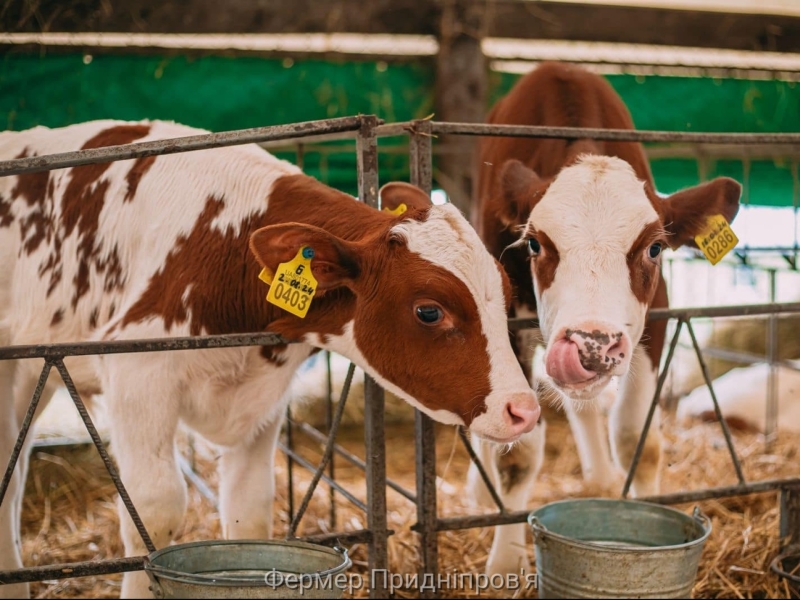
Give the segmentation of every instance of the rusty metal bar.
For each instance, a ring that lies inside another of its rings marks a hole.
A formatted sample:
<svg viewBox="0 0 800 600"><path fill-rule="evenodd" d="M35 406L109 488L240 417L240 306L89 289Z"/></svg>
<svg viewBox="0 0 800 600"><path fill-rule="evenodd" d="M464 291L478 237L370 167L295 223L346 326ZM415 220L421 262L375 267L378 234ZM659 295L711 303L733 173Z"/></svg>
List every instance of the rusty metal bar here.
<svg viewBox="0 0 800 600"><path fill-rule="evenodd" d="M693 318L704 317L712 318L748 316L759 316L783 313L800 313L800 302L783 303L717 306L713 307L695 307L664 309L651 309L647 315L647 320L662 320L676 318L685 321ZM508 320L509 330L515 330L539 327L537 318L515 318Z"/></svg>
<svg viewBox="0 0 800 600"><path fill-rule="evenodd" d="M362 470L366 470L366 463L361 459L347 450L339 444L334 444L334 452L355 466ZM293 422L294 426L320 443L326 443L328 438L316 429L306 423L298 422ZM416 503L417 499L415 495L401 486L393 480L387 478L387 486L412 502Z"/></svg>
<svg viewBox="0 0 800 600"><path fill-rule="evenodd" d="M86 408L79 395L72 379L61 357L52 361L58 371L69 394L72 399L89 434L118 492L123 504L126 508L148 552L151 553L157 551L136 508L133 504L115 466L111 460Z"/></svg>
<svg viewBox="0 0 800 600"><path fill-rule="evenodd" d="M290 405L287 405L285 416L286 420L286 446L291 452L285 453L287 464L288 508L288 516L291 523L294 519L295 512L294 501L294 462L291 454L294 450L293 439L293 431Z"/></svg>
<svg viewBox="0 0 800 600"><path fill-rule="evenodd" d="M779 367L778 362L778 328L777 315L772 314L768 317L766 346L767 350L767 360L769 367L767 385L767 390L765 422L766 449L771 450L777 438L778 400ZM776 299L776 269L768 269L769 293L769 302L774 303Z"/></svg>
<svg viewBox="0 0 800 600"><path fill-rule="evenodd" d="M481 477L498 509L502 513L507 512L505 507L502 501L482 462L475 452L463 428L459 426L458 430L459 436L472 461L478 470Z"/></svg>
<svg viewBox="0 0 800 600"><path fill-rule="evenodd" d="M367 528L348 532L336 532L323 534L319 534L298 538L299 540L324 545L350 545L360 543L369 543L372 538L372 533ZM394 535L394 530L389 530L388 535Z"/></svg>
<svg viewBox="0 0 800 600"><path fill-rule="evenodd" d="M667 505L683 504L712 499L776 491L788 486L800 485L800 479L792 479L768 480L741 485L720 487L688 492L683 492L639 498L639 500ZM526 522L531 510L522 510L503 513L499 513L461 517L439 518L436 531L450 531L482 527L489 527ZM414 525L412 531L418 526Z"/></svg>
<svg viewBox="0 0 800 600"><path fill-rule="evenodd" d="M331 351L325 351L326 363L326 427L328 436L331 436L334 422L333 397L333 385L331 367ZM330 513L329 511L330 526L331 530L335 530L336 518L335 489L330 486L329 491ZM332 457L329 463L329 470L328 475L331 480L335 480L335 461ZM337 445L334 442L333 449L336 450Z"/></svg>
<svg viewBox="0 0 800 600"><path fill-rule="evenodd" d="M333 448L335 440L349 393L355 369L355 364L351 362L346 377L337 409L332 422L327 441L320 463L316 469L312 467L313 477L307 488L306 493L296 514L290 524L287 537L293 537L301 520L305 513L321 478L325 479L332 487L340 491L349 499L360 507L364 505L338 485L332 477L325 476L324 472L333 455ZM298 456L296 452L284 447L286 452L296 461L304 465L311 464Z"/></svg>
<svg viewBox="0 0 800 600"><path fill-rule="evenodd" d="M686 325L690 335L695 352L699 362L706 386L708 387L712 400L716 417L720 424L737 476L737 478L742 485L746 483L739 459L735 449L729 429L720 408L707 366L703 357L701 349L697 341L691 322L687 321Z"/></svg>
<svg viewBox="0 0 800 600"><path fill-rule="evenodd" d="M388 550L386 488L386 454L384 413L385 401L384 391L371 376L365 374L364 389L364 423L367 501L367 528L373 532L369 550L368 565L370 572L388 568ZM378 163L378 148L375 130L380 123L375 116L364 116L356 141L356 147L358 174L358 198L368 205L380 210ZM388 597L388 588L379 578L369 592L370 598L381 598Z"/></svg>
<svg viewBox="0 0 800 600"><path fill-rule="evenodd" d="M419 535L420 566L419 577L423 580L428 576L433 577L438 571L438 535L436 529L438 514L436 480L436 447L435 424L429 417L415 409L415 450L417 509L417 527L416 531ZM432 189L432 137L430 120L414 121L408 129L410 133L409 148L410 182L430 196ZM421 591L420 597L431 598L438 596L432 586Z"/></svg>
<svg viewBox="0 0 800 600"><path fill-rule="evenodd" d="M432 133L441 134L544 138L577 139L588 138L605 141L721 143L734 144L800 144L800 134L722 133L658 131L614 129L504 125L494 125L474 123L458 123L431 121Z"/></svg>
<svg viewBox="0 0 800 600"><path fill-rule="evenodd" d="M0 585L41 581L51 579L61 579L110 574L144 570L144 556L139 556L95 561L88 561L31 567L7 571L0 571Z"/></svg>
<svg viewBox="0 0 800 600"><path fill-rule="evenodd" d="M7 490L9 486L16 466L37 408L51 369L54 364L46 359L32 398L22 423L20 431L16 442L13 448L8 462L6 471L0 484L0 505L4 501ZM24 489L25 482L20 480L20 486ZM12 401L9 397L0 401Z"/></svg>
<svg viewBox="0 0 800 600"><path fill-rule="evenodd" d="M308 135L352 131L359 129L365 119L378 120L373 116L355 116L292 124L253 128L112 146L40 156L0 161L0 177L123 160L253 143L300 138Z"/></svg>
<svg viewBox="0 0 800 600"><path fill-rule="evenodd" d="M31 358L47 358L58 359L65 356L77 356L126 353L237 347L259 345L265 346L297 343L272 333L248 333L244 334L226 334L197 337L158 338L146 339L29 345L8 346L0 348L0 360Z"/></svg>
<svg viewBox="0 0 800 600"><path fill-rule="evenodd" d="M703 349L704 355L714 358L747 364L756 364L768 362L768 357L744 351L734 351L721 348L711 347L706 347ZM777 360L775 364L782 367L796 371L800 371L800 366L796 360L792 359ZM680 347L685 347L681 343Z"/></svg>
<svg viewBox="0 0 800 600"><path fill-rule="evenodd" d="M658 379L656 389L641 433L630 465L628 471L621 495L623 499L626 498L632 485L634 476L640 460L655 411L659 403L661 393L678 341L682 327L683 321L679 319L672 339L664 365Z"/></svg>
<svg viewBox="0 0 800 600"><path fill-rule="evenodd" d="M344 497L354 505L363 511L367 512L367 506L346 489L336 482L330 479L324 472L324 468L320 469L294 451L288 449L284 443L278 442L278 448L285 453L290 455L295 462L315 475L319 474L317 482L321 480L333 487ZM304 514L305 509L302 505L298 510L293 521L290 525L287 535L287 539L295 537L296 530L300 520ZM307 488L313 492L317 485Z"/></svg>

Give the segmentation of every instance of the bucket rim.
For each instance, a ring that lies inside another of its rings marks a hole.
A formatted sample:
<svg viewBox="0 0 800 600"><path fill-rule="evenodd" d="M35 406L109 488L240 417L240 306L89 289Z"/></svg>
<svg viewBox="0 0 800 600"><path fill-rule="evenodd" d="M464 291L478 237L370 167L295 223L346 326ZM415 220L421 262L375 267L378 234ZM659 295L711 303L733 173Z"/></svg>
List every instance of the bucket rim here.
<svg viewBox="0 0 800 600"><path fill-rule="evenodd" d="M287 574L302 580L312 580L337 575L350 568L352 563L347 550L340 546L330 547L297 540L245 540L205 540L173 545L157 550L144 558L144 569L153 581L159 578L181 583L214 586L263 587L279 587ZM152 562L166 555L179 551L210 546L243 546L269 546L302 548L340 557L342 561L340 565L321 571L306 573L296 573L274 570L265 572L261 578L211 575L173 570ZM281 576L280 582L269 581L268 577L271 572Z"/></svg>
<svg viewBox="0 0 800 600"><path fill-rule="evenodd" d="M702 547L712 533L712 526L710 518L700 511L699 507L695 506L692 516L677 509L656 503L639 500L602 498L577 498L557 501L543 505L528 514L527 521L534 536L534 544L538 541L538 536L546 536L567 545L604 553L616 553L637 554L660 551L686 550L698 545ZM577 539L549 530L539 521L537 513L544 509L559 505L576 504L590 504L588 503L624 506L629 506L653 508L693 521L700 526L702 533L699 537L693 540L679 544L651 546L639 546L605 545Z"/></svg>

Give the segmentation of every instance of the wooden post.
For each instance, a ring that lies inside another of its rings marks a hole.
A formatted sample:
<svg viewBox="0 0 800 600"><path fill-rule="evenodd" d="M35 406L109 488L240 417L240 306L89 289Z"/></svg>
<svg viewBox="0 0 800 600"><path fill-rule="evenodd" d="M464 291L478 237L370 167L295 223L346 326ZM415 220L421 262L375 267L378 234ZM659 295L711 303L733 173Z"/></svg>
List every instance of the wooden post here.
<svg viewBox="0 0 800 600"><path fill-rule="evenodd" d="M460 0L444 0L439 29L439 51L437 59L436 100L436 120L456 122L483 122L486 110L488 65L482 51L481 42L487 27L488 10L485 3ZM473 153L477 139L471 136L443 136L437 143L439 153L436 178L449 196L451 201L469 217L471 202Z"/></svg>

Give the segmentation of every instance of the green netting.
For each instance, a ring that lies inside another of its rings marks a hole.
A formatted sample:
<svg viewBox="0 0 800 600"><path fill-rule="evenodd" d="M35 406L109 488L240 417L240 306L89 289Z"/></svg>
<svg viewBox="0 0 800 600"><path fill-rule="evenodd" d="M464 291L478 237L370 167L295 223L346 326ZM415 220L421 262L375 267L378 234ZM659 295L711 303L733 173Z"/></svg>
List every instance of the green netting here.
<svg viewBox="0 0 800 600"><path fill-rule="evenodd" d="M165 57L110 54L94 56L88 64L80 53L42 55L8 52L0 62L0 122L5 128L18 130L41 124L53 127L99 118L140 119L168 119L216 131L373 112L389 122L423 117L433 112L434 71L430 62L409 63L343 62L316 60L288 61L251 57ZM637 126L641 129L764 132L800 132L800 88L791 82L613 75L607 77L629 107ZM795 192L791 165L770 161L753 162L746 169L740 161L722 161L704 167L709 176L724 174L746 181L747 199L751 204L792 206ZM355 158L350 145L329 149L326 153L307 152L304 165L308 172L341 189L355 192ZM700 170L693 159L654 159L653 170L659 190L670 192L698 182ZM408 160L401 154L384 152L380 161L383 179L408 179ZM518 76L492 73L492 101L508 90ZM396 143L392 140L381 140L383 148Z"/></svg>

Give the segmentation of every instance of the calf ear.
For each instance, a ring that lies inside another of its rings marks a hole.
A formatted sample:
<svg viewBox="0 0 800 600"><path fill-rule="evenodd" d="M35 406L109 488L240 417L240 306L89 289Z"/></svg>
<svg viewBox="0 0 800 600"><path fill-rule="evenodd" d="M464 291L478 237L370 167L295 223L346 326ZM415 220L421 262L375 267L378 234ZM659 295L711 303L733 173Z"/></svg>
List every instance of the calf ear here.
<svg viewBox="0 0 800 600"><path fill-rule="evenodd" d="M392 182L384 185L380 190L381 205L382 209L398 214L398 208L402 204L406 204L406 209L424 210L432 207L432 202L429 196L424 193L421 189L411 184L403 182Z"/></svg>
<svg viewBox="0 0 800 600"><path fill-rule="evenodd" d="M307 246L313 249L314 255L311 261L312 272L318 283L317 295L327 290L343 286L351 287L360 271L358 250L354 244L341 239L318 227L296 223L288 223L264 227L254 232L250 238L250 248L261 266L274 273L279 264L291 261L296 255L300 248Z"/></svg>
<svg viewBox="0 0 800 600"><path fill-rule="evenodd" d="M697 246L693 238L706 230L708 218L717 215L723 215L729 224L733 221L738 211L741 192L741 185L733 179L721 177L706 183L675 193L662 201L664 229L670 234L667 239L670 246L675 249L683 245Z"/></svg>
<svg viewBox="0 0 800 600"><path fill-rule="evenodd" d="M499 176L501 199L498 217L508 228L526 223L531 211L542 196L549 182L542 179L532 170L516 159L508 160L502 167Z"/></svg>

